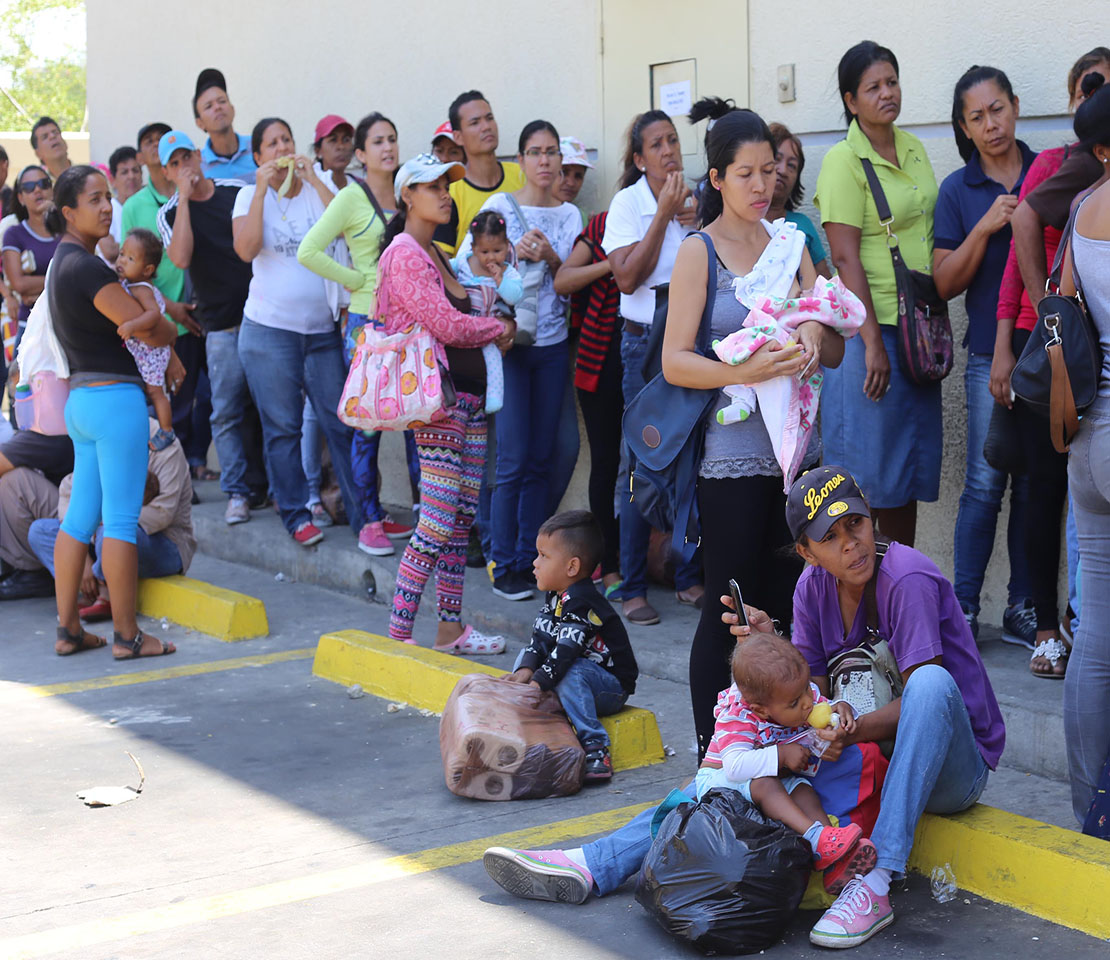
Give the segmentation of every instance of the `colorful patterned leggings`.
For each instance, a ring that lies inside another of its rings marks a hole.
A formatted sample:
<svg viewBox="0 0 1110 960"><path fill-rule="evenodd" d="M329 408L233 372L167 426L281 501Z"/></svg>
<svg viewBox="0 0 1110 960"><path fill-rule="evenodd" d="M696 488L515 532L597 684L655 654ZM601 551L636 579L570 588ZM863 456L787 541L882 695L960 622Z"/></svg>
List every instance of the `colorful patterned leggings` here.
<svg viewBox="0 0 1110 960"><path fill-rule="evenodd" d="M487 432L483 398L459 391L457 403L448 418L415 433L421 471L421 507L418 525L405 550L398 572L390 624L390 638L409 641L425 584L435 570L438 617L442 621L460 622L468 536L476 513L479 490L485 467Z"/></svg>

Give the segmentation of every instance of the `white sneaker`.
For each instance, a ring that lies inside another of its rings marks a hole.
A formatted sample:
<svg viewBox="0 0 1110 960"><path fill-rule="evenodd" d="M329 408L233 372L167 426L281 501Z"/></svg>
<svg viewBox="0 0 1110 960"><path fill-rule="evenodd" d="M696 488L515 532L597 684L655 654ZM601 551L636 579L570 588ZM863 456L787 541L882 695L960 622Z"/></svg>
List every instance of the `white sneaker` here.
<svg viewBox="0 0 1110 960"><path fill-rule="evenodd" d="M229 525L234 525L244 523L250 521L250 507L247 498L239 495L233 495L229 498L225 514L225 522Z"/></svg>

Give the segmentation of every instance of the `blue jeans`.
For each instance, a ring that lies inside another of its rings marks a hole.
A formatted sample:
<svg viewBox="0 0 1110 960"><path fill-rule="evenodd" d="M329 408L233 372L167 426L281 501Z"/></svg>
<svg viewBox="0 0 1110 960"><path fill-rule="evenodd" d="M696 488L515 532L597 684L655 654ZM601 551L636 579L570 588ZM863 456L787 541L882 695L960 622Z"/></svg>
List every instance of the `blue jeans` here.
<svg viewBox="0 0 1110 960"><path fill-rule="evenodd" d="M620 597L624 600L647 596L647 558L651 527L628 495L628 488L626 483L620 491L620 559L622 578ZM622 389L626 407L646 385L641 370L646 355L647 335L638 336L625 331L621 335ZM696 553L691 561L685 563L678 557L675 572L675 587L679 592L702 582L701 560L700 553Z"/></svg>
<svg viewBox="0 0 1110 960"><path fill-rule="evenodd" d="M577 463L580 447L577 407L575 401L575 391L569 386L573 381L573 364L568 368L567 383L555 432L555 447L551 465L550 475L548 516L558 513L559 505L569 486Z"/></svg>
<svg viewBox="0 0 1110 960"><path fill-rule="evenodd" d="M359 506L354 494L350 457L351 430L340 422L336 413L345 376L342 343L337 330L314 334L303 334L267 327L244 318L238 338L238 351L252 395L262 421L264 444L276 501L284 524L290 533L312 518L307 506L308 487L301 461L301 435L304 394L308 395L327 441L351 527L357 532L361 528Z"/></svg>
<svg viewBox="0 0 1110 960"><path fill-rule="evenodd" d="M628 698L619 681L613 674L596 662L581 657L572 664L555 689L563 708L574 727L579 740L585 750L610 746L610 737L598 718L615 714L623 708ZM521 651L513 668L518 670L525 651Z"/></svg>
<svg viewBox="0 0 1110 960"><path fill-rule="evenodd" d="M138 578L162 577L182 573L182 560L178 549L164 533L149 535L139 526L137 530ZM54 546L62 524L56 519L38 519L30 525L27 542L44 567L54 576ZM95 534L95 547L96 559L93 566L94 575L100 582L105 582L101 563L104 529L102 525Z"/></svg>
<svg viewBox="0 0 1110 960"><path fill-rule="evenodd" d="M976 802L986 785L990 771L977 746L966 705L952 675L939 664L927 664L914 671L904 689L895 747L883 786L879 815L871 837L878 851L878 867L904 873L918 822L924 812L950 814L965 810Z"/></svg>
<svg viewBox="0 0 1110 960"><path fill-rule="evenodd" d="M954 585L957 598L965 610L977 615L980 610L980 594L995 538L996 521L1007 486L1008 475L993 468L984 459L983 450L995 401L989 390L991 355L969 354L965 376L967 419L967 440L965 485L960 498L955 527L955 568ZM1028 502L1028 487L1025 477L1013 477L1007 536L1010 571L1007 599L1010 605L1022 602L1031 595L1025 558L1024 534Z"/></svg>
<svg viewBox="0 0 1110 960"><path fill-rule="evenodd" d="M1072 623L1073 638L1078 626L1078 620L1081 603L1080 596L1080 568L1079 541L1074 509L1071 497L1069 493L1068 502L1068 510L1066 520L1066 546L1068 570L1068 602L1073 614Z"/></svg>
<svg viewBox="0 0 1110 960"><path fill-rule="evenodd" d="M320 502L321 467L321 447L322 433L310 400L306 395L303 406L301 440L301 460L308 490L308 497L306 505L310 508Z"/></svg>
<svg viewBox="0 0 1110 960"><path fill-rule="evenodd" d="M535 555L535 542L539 528L548 517L549 480L555 446L555 432L567 384L568 344L564 341L550 346L515 346L504 358L505 402L497 417L496 483L491 500L492 558L496 564L495 578L513 571L529 571Z"/></svg>
<svg viewBox="0 0 1110 960"><path fill-rule="evenodd" d="M250 398L247 381L238 350L240 326L207 333L205 343L212 404L211 429L221 472L220 487L225 495L247 497L249 492L246 481L247 457L242 435L244 414Z"/></svg>

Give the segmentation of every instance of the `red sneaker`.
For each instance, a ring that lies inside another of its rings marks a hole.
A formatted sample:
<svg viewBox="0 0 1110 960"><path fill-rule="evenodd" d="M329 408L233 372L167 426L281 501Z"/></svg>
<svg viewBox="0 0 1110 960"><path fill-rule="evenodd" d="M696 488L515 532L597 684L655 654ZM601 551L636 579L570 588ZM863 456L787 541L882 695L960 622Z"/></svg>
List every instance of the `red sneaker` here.
<svg viewBox="0 0 1110 960"><path fill-rule="evenodd" d="M414 531L414 526L410 524L396 521L387 515L382 523L383 530L386 536L391 539L406 539L410 537Z"/></svg>
<svg viewBox="0 0 1110 960"><path fill-rule="evenodd" d="M293 537L296 542L305 547L317 544L323 539L324 535L313 523L307 521L294 530Z"/></svg>

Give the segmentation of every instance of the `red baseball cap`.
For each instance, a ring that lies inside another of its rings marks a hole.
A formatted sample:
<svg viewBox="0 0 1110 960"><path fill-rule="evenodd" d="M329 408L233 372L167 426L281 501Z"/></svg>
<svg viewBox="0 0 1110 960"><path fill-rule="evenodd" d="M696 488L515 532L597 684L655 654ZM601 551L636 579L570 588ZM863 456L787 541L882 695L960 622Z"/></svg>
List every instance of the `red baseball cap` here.
<svg viewBox="0 0 1110 960"><path fill-rule="evenodd" d="M328 136L338 128L342 126L348 127L353 134L354 130L353 125L341 116L332 114L324 117L316 124L315 132L314 143L318 143Z"/></svg>
<svg viewBox="0 0 1110 960"><path fill-rule="evenodd" d="M435 129L431 141L433 145L439 138L444 137L453 140L453 130L450 121L444 121Z"/></svg>

